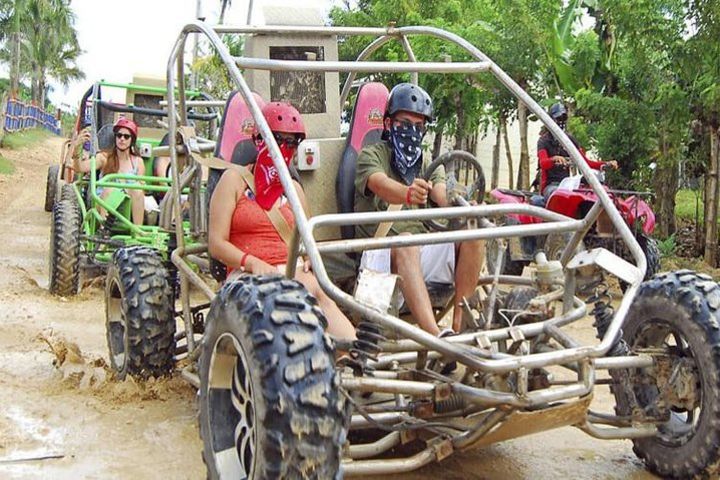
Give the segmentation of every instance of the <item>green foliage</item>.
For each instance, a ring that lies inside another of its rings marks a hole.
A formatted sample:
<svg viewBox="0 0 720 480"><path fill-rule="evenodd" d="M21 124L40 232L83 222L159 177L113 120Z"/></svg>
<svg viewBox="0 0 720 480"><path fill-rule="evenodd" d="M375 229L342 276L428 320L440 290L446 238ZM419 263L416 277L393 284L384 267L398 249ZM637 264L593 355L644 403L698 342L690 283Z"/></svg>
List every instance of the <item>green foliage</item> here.
<svg viewBox="0 0 720 480"><path fill-rule="evenodd" d="M363 0L353 7L335 7L329 12L332 25L379 27L394 22L399 26L412 25L426 25L438 27L457 34L472 44L480 47L482 52L498 64L515 80L528 90L537 94L542 90L539 73L545 60L543 43L551 36L547 29L559 8L559 0L530 0L498 3L490 0L429 0ZM517 101L490 74L472 75L421 75L420 84L428 90L434 101L437 121L436 131L463 137L475 134L480 127L496 122L499 115L511 119L517 107ZM472 57L468 52L444 41L422 37L411 37L410 42L418 61L469 61ZM340 59L355 60L368 43L368 37L347 37L340 42ZM391 41L376 51L371 59L380 60L405 60L407 57L400 42ZM373 79L391 86L401 81L409 81L409 75L374 75Z"/></svg>
<svg viewBox="0 0 720 480"><path fill-rule="evenodd" d="M217 99L225 99L229 96L230 92L237 88L233 83L227 69L219 55L213 51L206 55L200 56L192 66L193 73L197 75L200 80L199 89L207 93ZM232 35L226 35L222 37L223 42L232 56L241 56L244 44L242 36Z"/></svg>
<svg viewBox="0 0 720 480"><path fill-rule="evenodd" d="M488 0L358 0L333 9L330 15L332 25L383 26L392 21L399 25L419 24L437 26L456 33L476 45L534 97L546 99L542 103L546 108L558 98L566 101L572 113L568 127L584 146L602 159L617 159L621 167L618 177L609 179L614 185L655 191L663 231L670 232L673 226L665 223L673 211L678 172L683 168L685 182L697 185L693 178L704 174L709 156L709 133L720 126L720 4L717 0L519 0L496 2ZM503 118L513 120L518 103L490 76L422 76L419 80L435 100L439 132L466 136ZM438 40L410 38L418 60L469 59L467 53ZM350 37L341 40L340 58L352 61L367 44L368 38ZM401 45L392 41L378 50L372 59L402 60L406 57ZM390 86L409 77L380 75L372 77ZM693 196L690 218L694 218L695 200ZM682 213L685 204L676 206ZM685 198L681 191L678 202Z"/></svg>
<svg viewBox="0 0 720 480"><path fill-rule="evenodd" d="M662 257L668 257L673 255L676 248L676 239L674 234L664 239L658 241L658 248Z"/></svg>
<svg viewBox="0 0 720 480"><path fill-rule="evenodd" d="M679 189L676 195L675 212L676 217L690 221L695 221L697 215L700 224L704 224L704 203L701 197L702 193L700 191L688 189Z"/></svg>
<svg viewBox="0 0 720 480"><path fill-rule="evenodd" d="M0 0L0 38L4 43L6 48L0 50L0 60L9 64L11 86L16 89L22 79L30 79L32 99L38 105L46 106L45 99L48 78L53 78L66 87L69 82L84 78L84 74L77 68L76 62L81 53L74 24L75 17L68 0Z"/></svg>

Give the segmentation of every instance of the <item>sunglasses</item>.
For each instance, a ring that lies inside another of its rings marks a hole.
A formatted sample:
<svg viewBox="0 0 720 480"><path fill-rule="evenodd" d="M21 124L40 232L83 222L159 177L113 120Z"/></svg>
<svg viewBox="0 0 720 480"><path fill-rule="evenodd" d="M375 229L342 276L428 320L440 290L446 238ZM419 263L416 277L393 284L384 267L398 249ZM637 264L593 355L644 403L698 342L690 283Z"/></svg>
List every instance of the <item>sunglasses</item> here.
<svg viewBox="0 0 720 480"><path fill-rule="evenodd" d="M418 130L419 133L423 134L427 132L427 127L425 123L421 122L415 123L408 120L394 120L394 125L407 129L414 127Z"/></svg>
<svg viewBox="0 0 720 480"><path fill-rule="evenodd" d="M132 138L132 136L131 134L121 133L116 133L115 136L116 139L123 139L128 140Z"/></svg>
<svg viewBox="0 0 720 480"><path fill-rule="evenodd" d="M300 142L300 138L294 135L291 137L284 136L276 132L274 135L276 141L279 145L283 143L287 144L290 147L297 147Z"/></svg>

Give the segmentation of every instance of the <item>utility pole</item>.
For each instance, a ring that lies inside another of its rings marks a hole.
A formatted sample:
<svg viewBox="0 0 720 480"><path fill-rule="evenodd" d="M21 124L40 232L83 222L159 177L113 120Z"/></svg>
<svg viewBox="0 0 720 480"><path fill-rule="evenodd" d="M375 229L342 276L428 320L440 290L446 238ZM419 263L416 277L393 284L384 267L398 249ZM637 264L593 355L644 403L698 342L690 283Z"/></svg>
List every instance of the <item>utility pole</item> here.
<svg viewBox="0 0 720 480"><path fill-rule="evenodd" d="M191 83L193 90L198 90L199 85L199 81L198 76L195 70L195 66L198 58L199 50L199 33L194 33L194 40L192 60L192 66L191 70L192 72ZM202 16L202 5L201 7L202 0L196 0L196 20L205 20Z"/></svg>
<svg viewBox="0 0 720 480"><path fill-rule="evenodd" d="M253 7L253 0L249 0L248 11L246 23L248 25L252 24L251 23L251 18Z"/></svg>

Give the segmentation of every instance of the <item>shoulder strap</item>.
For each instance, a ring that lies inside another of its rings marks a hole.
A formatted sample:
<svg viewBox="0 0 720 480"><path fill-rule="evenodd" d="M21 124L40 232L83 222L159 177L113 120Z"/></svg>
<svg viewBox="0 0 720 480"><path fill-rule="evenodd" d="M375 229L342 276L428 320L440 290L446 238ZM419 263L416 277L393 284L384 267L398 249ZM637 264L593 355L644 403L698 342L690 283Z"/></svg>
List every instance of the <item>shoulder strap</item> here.
<svg viewBox="0 0 720 480"><path fill-rule="evenodd" d="M284 216L280 213L281 198L278 198L271 208L266 212L271 222L286 245L290 244L292 236L292 231ZM227 164L232 168L238 170L250 189L254 194L255 192L254 177L246 167L233 164Z"/></svg>
<svg viewBox="0 0 720 480"><path fill-rule="evenodd" d="M394 222L383 222L378 225L374 237L377 238L385 237L389 232ZM387 210L388 212L397 211L401 210L403 206L402 204L389 204Z"/></svg>

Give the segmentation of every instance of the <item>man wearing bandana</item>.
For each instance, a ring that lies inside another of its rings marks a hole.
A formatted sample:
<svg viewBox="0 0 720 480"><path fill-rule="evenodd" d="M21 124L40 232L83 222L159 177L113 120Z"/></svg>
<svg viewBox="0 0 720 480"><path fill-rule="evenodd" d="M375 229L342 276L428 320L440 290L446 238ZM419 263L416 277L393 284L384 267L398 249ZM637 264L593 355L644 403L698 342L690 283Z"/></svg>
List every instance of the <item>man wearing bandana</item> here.
<svg viewBox="0 0 720 480"><path fill-rule="evenodd" d="M422 143L428 124L433 119L433 104L427 92L417 85L402 83L395 86L390 93L384 119L384 141L364 148L358 156L355 184L355 211L386 211L391 204L402 205L406 209L414 209L431 199L440 206L447 206L444 170L440 167L427 182L419 176L428 166L431 160L423 158ZM401 278L401 290L406 303L420 327L436 336L441 333L436 323L426 283L455 284L455 306L453 320L453 331L460 331L462 310L458 305L474 292L484 256L484 247L482 241L470 241L457 244L430 245L365 251L360 266L376 271L397 273ZM393 222L388 235L427 233L427 228L420 222ZM377 225L359 225L356 230L358 236L367 238L375 236Z"/></svg>

